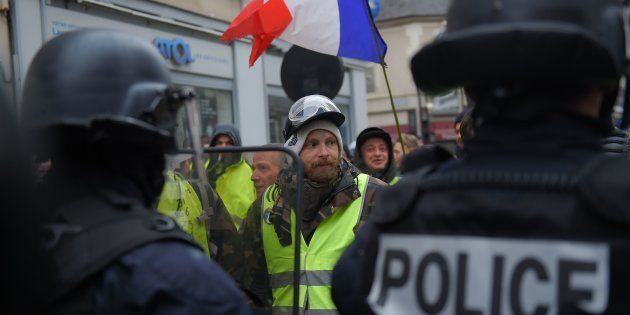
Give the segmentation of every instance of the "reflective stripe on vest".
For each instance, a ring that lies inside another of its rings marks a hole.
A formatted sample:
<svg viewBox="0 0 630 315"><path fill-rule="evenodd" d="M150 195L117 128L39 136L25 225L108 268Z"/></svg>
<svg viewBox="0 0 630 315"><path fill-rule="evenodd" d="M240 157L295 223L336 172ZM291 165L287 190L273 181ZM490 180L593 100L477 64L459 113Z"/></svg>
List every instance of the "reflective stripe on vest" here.
<svg viewBox="0 0 630 315"><path fill-rule="evenodd" d="M387 184L390 186L394 185L395 184L399 181L400 178L397 176L396 176Z"/></svg>
<svg viewBox="0 0 630 315"><path fill-rule="evenodd" d="M354 229L360 219L369 176L361 173L358 177L358 188L362 193L361 197L338 209L318 225L308 246L301 236L301 258L300 289L299 305L302 310L308 309L308 314L336 314L336 307L331 298L331 285L332 270L344 251L354 239ZM273 224L268 224L262 218L262 236L265 255L273 297L273 314L281 314L285 311L290 312L293 302L293 282L294 250L293 246L282 247L275 232ZM272 191L271 187L265 192L263 211L268 211L276 201L266 195ZM292 211L291 216L292 229L291 227L292 240L296 238L294 228L295 216Z"/></svg>

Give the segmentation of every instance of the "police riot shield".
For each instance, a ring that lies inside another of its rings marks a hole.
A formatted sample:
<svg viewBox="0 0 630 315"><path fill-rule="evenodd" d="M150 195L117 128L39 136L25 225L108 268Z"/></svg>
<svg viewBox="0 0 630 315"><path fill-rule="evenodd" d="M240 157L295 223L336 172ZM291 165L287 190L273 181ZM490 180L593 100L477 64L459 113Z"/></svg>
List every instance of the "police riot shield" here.
<svg viewBox="0 0 630 315"><path fill-rule="evenodd" d="M210 259L219 264L226 273L230 275L242 290L252 308L259 308L270 313L297 313L300 307L299 288L300 252L302 215L300 211L303 171L297 155L280 144L273 144L257 147L239 147L238 131L221 133L217 128L213 134L201 134L199 126L200 119L197 104L191 99L178 114L176 133L177 150L166 156L165 184L156 208L158 212L172 217Z"/></svg>

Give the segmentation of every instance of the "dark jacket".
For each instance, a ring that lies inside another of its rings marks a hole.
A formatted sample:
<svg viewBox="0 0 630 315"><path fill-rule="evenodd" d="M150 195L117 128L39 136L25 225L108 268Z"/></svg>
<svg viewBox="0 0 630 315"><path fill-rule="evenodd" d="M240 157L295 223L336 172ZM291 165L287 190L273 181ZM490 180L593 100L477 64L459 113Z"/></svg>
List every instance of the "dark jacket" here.
<svg viewBox="0 0 630 315"><path fill-rule="evenodd" d="M389 184L396 176L396 170L394 160L392 141L390 135L381 128L374 127L370 127L363 130L358 136L356 142L356 147L353 160L353 164L361 170L361 172L368 174L381 180ZM380 138L384 140L388 148L388 161L387 165L383 171L374 173L367 166L361 154L361 148L366 141L371 138Z"/></svg>
<svg viewBox="0 0 630 315"><path fill-rule="evenodd" d="M78 176L66 177L53 173L42 188L42 193L51 212L46 231L60 231L59 238L47 238L47 246L54 261L55 284L48 290L51 301L46 311L50 314L249 314L239 289L226 273L214 262L208 259L202 250L193 244L171 219L153 214L135 183L116 174L85 168Z"/></svg>
<svg viewBox="0 0 630 315"><path fill-rule="evenodd" d="M461 247L444 261L443 269L453 281L446 285L454 294L445 294L445 304L426 302L423 307L435 306L434 311L439 312L448 304L460 310L488 312L504 301L512 311L522 305L520 285L525 270L535 276L538 281L552 288L539 306L557 305L560 314L577 314L581 299L608 292L608 313L623 314L630 312L630 304L624 295L630 285L626 266L630 263L630 213L628 209L630 185L627 175L630 171L628 163L622 159L608 158L602 155L599 141L602 134L592 121L575 117L556 117L519 126L520 123L482 126L471 143L465 143L465 158L445 163L428 173L413 173L378 196L376 210L338 263L333 275L333 298L342 314L361 314L372 313L366 301L371 290L375 290L372 301L381 306L400 297L393 289L385 295L375 285L384 283L377 276L377 257L383 257L383 243L395 234L415 240L409 251L401 243L396 255L408 258L423 250L432 250L446 238L457 237L455 242L437 248L431 259L444 259L443 253L451 253L453 247L481 242L487 247ZM588 275L609 271L611 275L598 285L575 296L577 288L568 279L567 263ZM398 288L410 285L425 303L418 281L424 278L414 272L421 269L417 259L409 262L410 273L399 272L388 285ZM558 242L570 242L560 246L576 246L593 261L572 261L574 250L558 256ZM604 255L595 255L590 246L610 250L610 264L601 259ZM493 286L491 276L496 280L500 276L516 284L508 287ZM479 264L479 254L484 255L491 247L495 252L493 260L487 255L488 263ZM483 310L473 306L469 290L475 289L483 300L474 300L475 305L484 305ZM400 304L400 311L414 309L422 306L416 301ZM523 257L517 256L527 251L524 241L537 250ZM522 269L511 269L519 258ZM446 284L442 282L430 284L434 289ZM503 241L509 248L491 245ZM477 281L472 284L465 285L466 281Z"/></svg>
<svg viewBox="0 0 630 315"><path fill-rule="evenodd" d="M405 155L401 163L400 172L401 177L427 166L436 165L446 162L455 157L450 152L438 145L427 144Z"/></svg>

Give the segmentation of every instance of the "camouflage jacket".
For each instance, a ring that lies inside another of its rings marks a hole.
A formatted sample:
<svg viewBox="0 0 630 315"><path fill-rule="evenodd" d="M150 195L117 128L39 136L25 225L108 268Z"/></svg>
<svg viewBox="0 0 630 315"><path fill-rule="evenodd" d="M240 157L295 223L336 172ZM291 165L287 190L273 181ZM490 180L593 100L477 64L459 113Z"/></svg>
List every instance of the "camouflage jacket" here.
<svg viewBox="0 0 630 315"><path fill-rule="evenodd" d="M272 224L282 244L291 245L290 221L291 205L295 203L294 199L295 193L295 175L284 171L278 177L275 185L269 188L274 201L274 207L268 211L263 210L263 198L269 194L264 194L254 202L250 208L241 230L245 260L245 270L242 285L259 299L264 302L265 306L270 306L272 301L271 290L269 286L265 256L262 240L261 224L263 220ZM374 194L380 188L388 185L373 176L369 178L364 197L359 190L357 184L358 169L346 161L342 161L341 166L340 176L329 196L324 201L315 217L312 221L303 223L311 226L303 226L303 231L314 231L319 223L340 208L358 198L364 198L363 207L359 223L355 228L355 232L364 222L374 206Z"/></svg>
<svg viewBox="0 0 630 315"><path fill-rule="evenodd" d="M241 279L243 271L243 251L241 239L238 233L230 215L217 193L210 186L205 186L198 181L190 180L189 182L194 189L204 208L204 212L202 216L197 219L205 223L205 228L210 249L210 256L214 260L229 274L235 279Z"/></svg>

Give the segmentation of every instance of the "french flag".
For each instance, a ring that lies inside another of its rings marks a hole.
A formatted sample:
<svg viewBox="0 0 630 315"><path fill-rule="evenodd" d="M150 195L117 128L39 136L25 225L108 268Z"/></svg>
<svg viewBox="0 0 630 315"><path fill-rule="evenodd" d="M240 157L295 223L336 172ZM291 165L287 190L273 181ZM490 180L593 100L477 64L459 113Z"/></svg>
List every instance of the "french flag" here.
<svg viewBox="0 0 630 315"><path fill-rule="evenodd" d="M251 67L276 37L304 48L326 54L371 61L377 63L383 62L387 47L373 22L367 0L252 0L238 15L223 34L220 39L227 42L250 35L253 36L254 40L249 62Z"/></svg>

